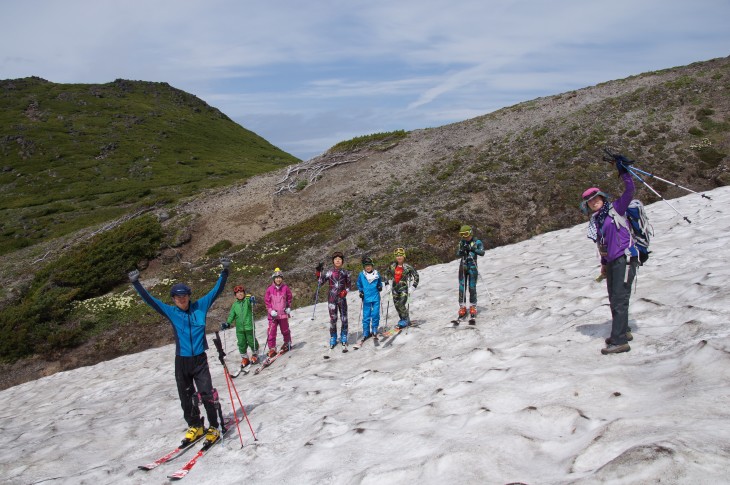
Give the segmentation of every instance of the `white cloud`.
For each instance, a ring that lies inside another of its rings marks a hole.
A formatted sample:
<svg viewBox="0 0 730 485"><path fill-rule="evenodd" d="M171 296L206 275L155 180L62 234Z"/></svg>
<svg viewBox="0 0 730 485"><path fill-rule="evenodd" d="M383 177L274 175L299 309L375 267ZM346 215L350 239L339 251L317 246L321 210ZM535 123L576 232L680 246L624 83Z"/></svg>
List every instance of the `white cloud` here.
<svg viewBox="0 0 730 485"><path fill-rule="evenodd" d="M353 131L367 132L374 120L353 117L367 109L385 125L397 120L411 128L443 121L447 113L470 113L501 100L525 101L524 96L552 94L633 74L728 55L730 3L718 0L675 2L618 0L608 3L567 0L544 2L533 0L479 0L327 1L304 3L292 1L258 2L176 0L108 2L85 0L5 0L0 5L4 25L0 33L0 77L7 78L35 75L57 82L108 82L118 78L164 81L197 95L238 120L293 115L313 122L298 125L300 131L278 131L274 122L264 136L287 149L296 142L301 147L304 132L313 140L330 139L340 126L325 124L332 118L325 113L339 112L338 123L349 117Z"/></svg>

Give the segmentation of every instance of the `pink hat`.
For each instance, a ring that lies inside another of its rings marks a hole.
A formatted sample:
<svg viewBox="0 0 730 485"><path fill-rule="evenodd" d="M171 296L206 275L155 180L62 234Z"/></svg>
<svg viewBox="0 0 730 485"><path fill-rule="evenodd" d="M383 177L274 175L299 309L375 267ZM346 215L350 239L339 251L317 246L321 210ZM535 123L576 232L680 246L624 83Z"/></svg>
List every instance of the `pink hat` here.
<svg viewBox="0 0 730 485"><path fill-rule="evenodd" d="M584 200L588 200L599 194L601 191L599 188L595 187L591 187L584 191L582 195L582 199Z"/></svg>

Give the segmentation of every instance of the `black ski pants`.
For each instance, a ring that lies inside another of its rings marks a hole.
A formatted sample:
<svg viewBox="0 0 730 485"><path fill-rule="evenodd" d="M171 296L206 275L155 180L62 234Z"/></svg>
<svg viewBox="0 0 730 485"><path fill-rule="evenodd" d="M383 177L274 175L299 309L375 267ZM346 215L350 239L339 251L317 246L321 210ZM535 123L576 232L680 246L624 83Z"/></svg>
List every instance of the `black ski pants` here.
<svg viewBox="0 0 730 485"><path fill-rule="evenodd" d="M217 412L219 406L217 392L213 387L206 352L196 356L190 357L175 356L175 375L179 397L184 414L184 418L189 426L202 426L202 421L198 405L200 400L204 404L210 427L219 427Z"/></svg>
<svg viewBox="0 0 730 485"><path fill-rule="evenodd" d="M611 343L619 345L627 343L626 334L630 329L628 322L629 304L631 292L632 284L635 277L638 264L638 258L632 257L628 262L626 256L622 256L607 264L606 278L610 306L612 317Z"/></svg>

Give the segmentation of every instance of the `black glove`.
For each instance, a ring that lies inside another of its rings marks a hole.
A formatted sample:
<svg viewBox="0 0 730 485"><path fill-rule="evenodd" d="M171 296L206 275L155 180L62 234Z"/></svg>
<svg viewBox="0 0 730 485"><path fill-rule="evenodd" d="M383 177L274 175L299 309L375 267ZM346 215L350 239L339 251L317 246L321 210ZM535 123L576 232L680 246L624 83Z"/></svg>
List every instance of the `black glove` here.
<svg viewBox="0 0 730 485"><path fill-rule="evenodd" d="M221 330L225 330L229 328L230 328L230 324L226 323L228 322L223 322L222 324L221 322L220 328Z"/></svg>
<svg viewBox="0 0 730 485"><path fill-rule="evenodd" d="M627 167L633 164L635 162L629 159L623 155L617 154L612 155L619 175L622 175L628 172Z"/></svg>
<svg viewBox="0 0 730 485"><path fill-rule="evenodd" d="M359 291L359 295L360 299L364 299L364 293L363 291Z"/></svg>
<svg viewBox="0 0 730 485"><path fill-rule="evenodd" d="M139 270L136 269L128 273L128 277L130 281L130 282L134 283L134 282L138 281L140 273Z"/></svg>
<svg viewBox="0 0 730 485"><path fill-rule="evenodd" d="M226 257L220 259L220 262L223 267L224 270L228 270L228 269L231 264L231 259L230 259Z"/></svg>
<svg viewBox="0 0 730 485"><path fill-rule="evenodd" d="M380 293L382 290L383 289L382 284L378 284L376 287L376 290Z"/></svg>
<svg viewBox="0 0 730 485"><path fill-rule="evenodd" d="M321 262L317 265L316 270L319 273L321 273L324 267L324 266L323 262Z"/></svg>

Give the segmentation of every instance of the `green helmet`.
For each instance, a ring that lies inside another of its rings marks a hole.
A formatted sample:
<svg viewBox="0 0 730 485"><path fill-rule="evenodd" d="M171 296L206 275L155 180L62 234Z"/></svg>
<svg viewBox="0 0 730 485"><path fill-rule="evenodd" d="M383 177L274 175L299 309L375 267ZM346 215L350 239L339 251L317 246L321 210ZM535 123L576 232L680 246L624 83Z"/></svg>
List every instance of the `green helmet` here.
<svg viewBox="0 0 730 485"><path fill-rule="evenodd" d="M472 234L472 227L468 225L462 225L460 229L459 233L461 237L466 238L470 237Z"/></svg>

